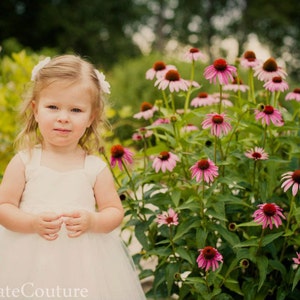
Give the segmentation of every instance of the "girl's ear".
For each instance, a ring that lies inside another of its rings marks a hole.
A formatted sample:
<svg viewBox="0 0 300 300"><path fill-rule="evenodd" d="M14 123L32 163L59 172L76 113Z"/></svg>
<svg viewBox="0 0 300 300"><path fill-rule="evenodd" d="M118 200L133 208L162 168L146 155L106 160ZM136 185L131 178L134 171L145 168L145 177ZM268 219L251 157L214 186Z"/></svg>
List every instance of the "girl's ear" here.
<svg viewBox="0 0 300 300"><path fill-rule="evenodd" d="M95 118L96 114L91 114L89 122L87 128L90 127L93 122Z"/></svg>
<svg viewBox="0 0 300 300"><path fill-rule="evenodd" d="M35 118L36 122L38 122L38 117L37 104L35 100L34 99L31 103L31 107Z"/></svg>

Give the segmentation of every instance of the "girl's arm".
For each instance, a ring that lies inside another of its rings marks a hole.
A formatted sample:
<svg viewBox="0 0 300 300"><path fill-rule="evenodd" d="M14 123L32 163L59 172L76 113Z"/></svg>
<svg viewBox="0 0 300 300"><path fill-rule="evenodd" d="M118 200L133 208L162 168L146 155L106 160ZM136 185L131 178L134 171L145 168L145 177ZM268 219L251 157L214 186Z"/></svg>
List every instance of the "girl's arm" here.
<svg viewBox="0 0 300 300"><path fill-rule="evenodd" d="M25 185L25 169L24 165L19 156L20 155L15 155L10 162L7 167L4 174L0 187L0 224L9 229L13 231L22 232L32 232L32 216L23 212L18 209L19 204Z"/></svg>
<svg viewBox="0 0 300 300"><path fill-rule="evenodd" d="M47 213L39 215L30 214L19 209L19 205L25 186L25 167L19 155L15 155L7 166L0 187L0 225L1 225L12 231L23 233L37 233L48 240L53 240L57 238L57 232L59 231L61 223L60 216L52 213Z"/></svg>
<svg viewBox="0 0 300 300"><path fill-rule="evenodd" d="M124 210L119 196L116 190L114 180L109 168L106 167L98 176L96 182L95 186L94 191L99 213L96 214L92 220L91 230L95 232L109 232L113 230L119 226L123 220L124 216Z"/></svg>
<svg viewBox="0 0 300 300"><path fill-rule="evenodd" d="M107 233L113 230L119 226L123 220L124 214L122 203L116 190L113 178L110 170L106 167L102 172L98 174L94 188L95 197L98 208L98 212L77 211L70 213L64 214L66 227L69 232L69 237L77 237L86 231L102 233Z"/></svg>

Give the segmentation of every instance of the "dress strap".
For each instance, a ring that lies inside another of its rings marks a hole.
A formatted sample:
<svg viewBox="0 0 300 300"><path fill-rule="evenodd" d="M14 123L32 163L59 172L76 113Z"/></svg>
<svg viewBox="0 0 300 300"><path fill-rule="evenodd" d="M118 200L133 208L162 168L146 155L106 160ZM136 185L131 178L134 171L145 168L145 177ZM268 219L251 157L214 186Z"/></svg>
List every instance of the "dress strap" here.
<svg viewBox="0 0 300 300"><path fill-rule="evenodd" d="M18 153L20 157L24 164L25 165L38 166L40 165L41 157L41 153L42 151L40 146L36 146L32 149L27 150L23 150Z"/></svg>
<svg viewBox="0 0 300 300"><path fill-rule="evenodd" d="M103 170L104 170L107 165L101 158L94 155L87 155L85 159L85 170L87 173L89 177L90 181L92 185L92 187L95 183L97 175Z"/></svg>

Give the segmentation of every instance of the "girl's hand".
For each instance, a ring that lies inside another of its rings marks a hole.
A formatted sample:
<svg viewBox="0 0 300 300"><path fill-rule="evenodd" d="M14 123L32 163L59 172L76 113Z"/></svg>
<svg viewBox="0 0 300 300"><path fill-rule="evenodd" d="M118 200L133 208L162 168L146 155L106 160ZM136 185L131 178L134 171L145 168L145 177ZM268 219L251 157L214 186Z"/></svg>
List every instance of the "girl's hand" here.
<svg viewBox="0 0 300 300"><path fill-rule="evenodd" d="M80 210L69 213L66 213L62 215L66 228L68 232L68 235L70 238L74 238L79 236L85 232L90 230L92 222L92 218L93 214L90 212L83 210Z"/></svg>
<svg viewBox="0 0 300 300"><path fill-rule="evenodd" d="M58 235L58 233L60 230L63 222L60 215L50 212L47 212L37 215L33 222L33 226L34 232L38 233L40 236L47 240L51 241L57 239Z"/></svg>

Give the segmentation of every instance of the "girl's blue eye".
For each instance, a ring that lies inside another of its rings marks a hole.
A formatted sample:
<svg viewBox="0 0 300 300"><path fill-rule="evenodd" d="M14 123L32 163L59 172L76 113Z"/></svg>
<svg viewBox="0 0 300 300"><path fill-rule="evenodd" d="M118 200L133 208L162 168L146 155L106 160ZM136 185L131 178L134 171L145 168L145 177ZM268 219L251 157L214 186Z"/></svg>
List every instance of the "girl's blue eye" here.
<svg viewBox="0 0 300 300"><path fill-rule="evenodd" d="M50 105L47 107L51 110L55 110L59 108L58 107L54 105Z"/></svg>
<svg viewBox="0 0 300 300"><path fill-rule="evenodd" d="M73 107L72 112L81 112L82 110L78 108L74 108Z"/></svg>

